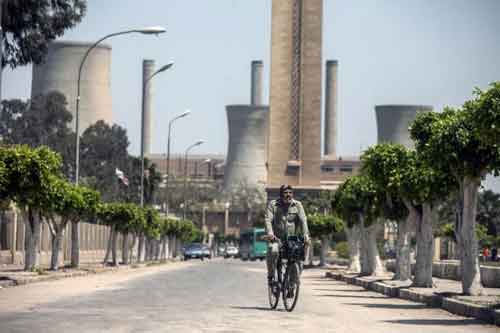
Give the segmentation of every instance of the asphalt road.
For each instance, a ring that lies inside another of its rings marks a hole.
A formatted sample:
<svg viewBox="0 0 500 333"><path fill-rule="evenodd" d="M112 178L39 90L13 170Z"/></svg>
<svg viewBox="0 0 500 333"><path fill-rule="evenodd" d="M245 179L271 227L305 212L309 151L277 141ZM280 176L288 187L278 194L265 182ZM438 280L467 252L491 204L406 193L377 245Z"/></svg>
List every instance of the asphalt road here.
<svg viewBox="0 0 500 333"><path fill-rule="evenodd" d="M473 319L458 317L438 309L430 309L417 303L391 298L340 282L323 278L324 271L315 269L305 271L302 276L301 294L296 309L291 313L285 312L281 303L276 312L268 309L264 262L243 262L231 259L216 259L204 262L194 261L155 267L47 282L0 290L0 332L161 332L345 332L351 333L362 332L402 332L406 333L421 332L429 333L434 332L500 332L498 328Z"/></svg>

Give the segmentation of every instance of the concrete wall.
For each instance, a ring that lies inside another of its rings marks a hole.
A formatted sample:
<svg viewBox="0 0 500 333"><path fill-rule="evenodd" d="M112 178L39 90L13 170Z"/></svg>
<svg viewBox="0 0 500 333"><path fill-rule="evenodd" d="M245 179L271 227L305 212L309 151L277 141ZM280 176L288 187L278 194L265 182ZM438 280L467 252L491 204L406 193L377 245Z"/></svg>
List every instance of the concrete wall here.
<svg viewBox="0 0 500 333"><path fill-rule="evenodd" d="M414 146L409 134L408 128L411 123L416 117L418 112L429 111L433 111L433 106L417 105L379 105L375 107L378 139L377 140L378 143L394 143L401 144L409 148Z"/></svg>
<svg viewBox="0 0 500 333"><path fill-rule="evenodd" d="M20 215L15 216L11 210L0 221L1 226L0 231L0 264L22 264L24 260L24 238L25 228L23 220ZM80 259L82 263L91 262L98 262L103 260L110 232L110 228L106 226L82 222L79 223L80 241ZM39 253L41 265L50 265L52 247L51 244L51 236L47 224L43 223L41 229L41 233ZM61 262L69 263L71 256L71 231L72 225L68 225L64 235L61 256ZM121 249L122 236L118 238L119 249ZM15 251L12 251L14 242L15 242ZM14 230L16 231L14 236Z"/></svg>
<svg viewBox="0 0 500 333"><path fill-rule="evenodd" d="M229 141L224 176L224 192L243 182L251 186L264 186L266 181L266 138L268 119L268 106L246 105L228 105L227 112Z"/></svg>
<svg viewBox="0 0 500 333"><path fill-rule="evenodd" d="M75 124L78 73L79 67L85 53L91 45L90 43L56 41L50 43L45 63L38 65L33 65L32 96L42 95L55 90L62 93L67 97L68 109L73 115L73 129ZM112 123L112 104L110 88L110 77L111 47L103 43L91 51L83 67L81 81L79 128L80 134L90 125L99 120L103 120L108 123Z"/></svg>

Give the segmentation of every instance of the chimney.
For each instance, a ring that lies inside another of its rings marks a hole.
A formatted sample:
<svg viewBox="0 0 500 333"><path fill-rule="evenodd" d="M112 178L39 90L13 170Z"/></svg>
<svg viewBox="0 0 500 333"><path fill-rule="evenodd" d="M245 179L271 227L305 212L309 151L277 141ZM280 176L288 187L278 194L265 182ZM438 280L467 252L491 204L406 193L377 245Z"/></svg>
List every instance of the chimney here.
<svg viewBox="0 0 500 333"><path fill-rule="evenodd" d="M143 102L142 119L143 119L141 135L142 137L142 152L146 155L151 154L152 136L152 114L151 110L152 90L152 80L149 80L153 74L155 70L155 64L154 60L145 59L143 62Z"/></svg>
<svg viewBox="0 0 500 333"><path fill-rule="evenodd" d="M325 137L324 144L324 155L330 158L336 158L337 152L337 100L338 102L337 93L338 71L338 60L328 60L326 63L325 95L325 129L324 133Z"/></svg>
<svg viewBox="0 0 500 333"><path fill-rule="evenodd" d="M263 61L252 61L251 66L251 105L262 105L262 84L263 78L262 80L263 70Z"/></svg>

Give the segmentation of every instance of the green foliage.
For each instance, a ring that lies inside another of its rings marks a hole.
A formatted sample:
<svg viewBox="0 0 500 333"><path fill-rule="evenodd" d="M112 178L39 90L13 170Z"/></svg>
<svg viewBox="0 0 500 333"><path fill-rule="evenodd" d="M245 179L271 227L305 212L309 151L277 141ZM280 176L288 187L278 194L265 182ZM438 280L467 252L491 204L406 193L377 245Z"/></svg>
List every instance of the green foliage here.
<svg viewBox="0 0 500 333"><path fill-rule="evenodd" d="M192 242L196 240L199 240L203 236L200 229L196 227L192 221L186 220L181 220L180 223L179 236L183 242Z"/></svg>
<svg viewBox="0 0 500 333"><path fill-rule="evenodd" d="M51 184L54 176L60 176L61 160L59 155L46 147L40 147L33 150L27 146L13 146L11 147L0 147L0 160L4 167L4 189L1 193L0 201L7 200L12 200L21 206L28 206L39 209L44 209L47 202Z"/></svg>
<svg viewBox="0 0 500 333"><path fill-rule="evenodd" d="M363 175L349 177L337 190L332 201L332 208L336 215L340 217L349 227L358 222L361 215L364 217L366 225L372 224L380 215L381 203L383 199L381 193L377 191L377 188L371 179Z"/></svg>
<svg viewBox="0 0 500 333"><path fill-rule="evenodd" d="M74 171L75 136L71 128L72 115L67 109L67 102L65 96L58 92L51 92L45 95L40 95L35 97L30 101L24 102L20 100L8 100L2 101L2 111L0 114L0 142L11 145L16 144L23 144L35 148L39 146L44 145L59 153L62 158L62 170L67 179L72 178Z"/></svg>
<svg viewBox="0 0 500 333"><path fill-rule="evenodd" d="M476 218L478 223L486 227L488 235L497 236L499 235L500 225L500 194L492 192L491 190L486 190L480 193L478 199L477 214Z"/></svg>
<svg viewBox="0 0 500 333"><path fill-rule="evenodd" d="M341 258L348 259L349 257L349 251L347 242L339 242L335 245L334 249L336 252L337 256Z"/></svg>
<svg viewBox="0 0 500 333"><path fill-rule="evenodd" d="M103 223L110 226L114 226L117 231L128 233L137 233L142 232L150 227L145 221L149 222L142 209L137 205L130 203L105 203L100 206L98 213L99 220ZM156 219L155 222L160 223ZM145 235L148 235L147 230Z"/></svg>
<svg viewBox="0 0 500 333"><path fill-rule="evenodd" d="M1 46L3 50L2 68L9 64L12 68L21 65L26 65L32 62L37 63L41 63L44 59L48 49L48 43L63 35L66 30L71 28L81 21L86 12L86 0L80 0L4 0L2 3L2 16L1 21L3 30L5 35Z"/></svg>
<svg viewBox="0 0 500 333"><path fill-rule="evenodd" d="M328 236L334 233L343 231L343 222L337 216L331 215L324 215L315 213L307 216L308 225L311 237L316 238L323 236Z"/></svg>

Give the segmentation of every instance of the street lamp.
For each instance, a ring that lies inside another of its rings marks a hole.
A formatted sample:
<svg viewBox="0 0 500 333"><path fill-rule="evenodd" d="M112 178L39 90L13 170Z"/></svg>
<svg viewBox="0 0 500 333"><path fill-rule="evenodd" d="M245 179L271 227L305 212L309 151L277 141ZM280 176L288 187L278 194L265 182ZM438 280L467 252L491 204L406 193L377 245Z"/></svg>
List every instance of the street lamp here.
<svg viewBox="0 0 500 333"><path fill-rule="evenodd" d="M191 112L190 110L186 110L185 112L175 117L169 121L168 131L167 146L167 153L166 180L166 213L168 217L169 209L169 190L170 168L170 150L171 136L171 132L172 124L177 120L186 116L190 114Z"/></svg>
<svg viewBox="0 0 500 333"><path fill-rule="evenodd" d="M202 140L198 140L198 141L188 147L185 152L184 162L184 181L183 200L183 219L187 218L186 217L186 211L187 207L186 200L187 177L187 164L188 154L191 149L204 143L206 141Z"/></svg>
<svg viewBox="0 0 500 333"><path fill-rule="evenodd" d="M144 170L145 166L144 157L144 143L145 121L145 102L146 98L145 97L146 89L147 85L152 78L156 75L167 70L175 64L173 62L169 62L169 63L163 66L143 81L142 94L142 101L141 124L141 171L140 194L140 204L142 208L144 205Z"/></svg>
<svg viewBox="0 0 500 333"><path fill-rule="evenodd" d="M148 27L137 29L123 31L109 34L103 37L94 43L86 52L83 57L79 67L77 85L77 96L76 100L75 121L76 145L75 160L75 184L78 185L79 181L79 147L80 143L79 128L79 115L80 93L81 77L84 64L90 52L99 44L106 39L116 36L125 34L134 33L149 34L153 34L157 35L166 31L166 29L157 25L152 27Z"/></svg>

